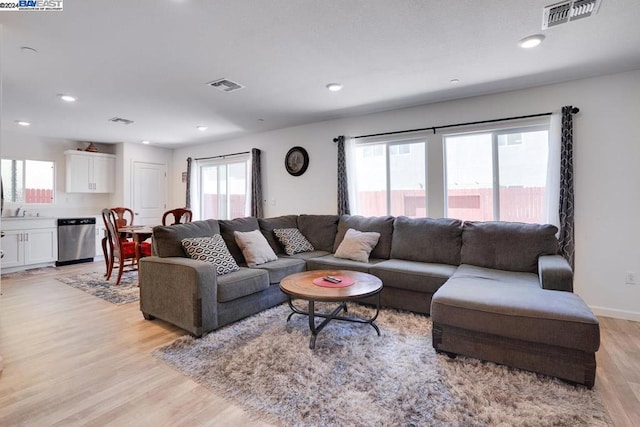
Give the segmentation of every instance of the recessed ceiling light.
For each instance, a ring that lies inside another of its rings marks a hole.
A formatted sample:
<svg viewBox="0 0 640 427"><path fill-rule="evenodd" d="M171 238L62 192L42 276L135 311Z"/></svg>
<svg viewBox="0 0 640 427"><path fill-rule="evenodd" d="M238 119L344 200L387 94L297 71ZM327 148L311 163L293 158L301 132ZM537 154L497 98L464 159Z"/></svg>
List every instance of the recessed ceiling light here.
<svg viewBox="0 0 640 427"><path fill-rule="evenodd" d="M452 79L450 81L451 84L459 84L460 82L460 80L456 78Z"/></svg>
<svg viewBox="0 0 640 427"><path fill-rule="evenodd" d="M545 36L538 34L539 35L534 35L526 37L520 40L518 43L521 48L529 49L538 46L545 38Z"/></svg>
<svg viewBox="0 0 640 427"><path fill-rule="evenodd" d="M331 83L326 85L326 88L334 92L340 91L343 87L343 85L339 83Z"/></svg>
<svg viewBox="0 0 640 427"><path fill-rule="evenodd" d="M205 131L209 128L206 126L197 126L197 130L201 131Z"/></svg>
<svg viewBox="0 0 640 427"><path fill-rule="evenodd" d="M150 144L150 141L146 140L140 141L143 142L141 143L146 145Z"/></svg>
<svg viewBox="0 0 640 427"><path fill-rule="evenodd" d="M78 99L77 98L71 95L62 94L58 94L58 97L62 100L66 102L74 102Z"/></svg>
<svg viewBox="0 0 640 427"><path fill-rule="evenodd" d="M26 121L18 120L16 120L15 123L21 126L30 126L31 123Z"/></svg>

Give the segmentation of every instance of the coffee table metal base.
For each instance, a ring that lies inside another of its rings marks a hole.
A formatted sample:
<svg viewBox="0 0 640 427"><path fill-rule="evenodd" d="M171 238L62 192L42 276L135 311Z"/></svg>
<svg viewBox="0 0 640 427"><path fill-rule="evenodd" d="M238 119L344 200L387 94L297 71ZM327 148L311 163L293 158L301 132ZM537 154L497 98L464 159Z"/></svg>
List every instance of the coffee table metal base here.
<svg viewBox="0 0 640 427"><path fill-rule="evenodd" d="M380 306L380 291L376 296L376 310L374 315L369 319L365 319L353 317L342 316L338 314L343 311L347 314L347 302L342 302L330 313L315 313L315 300L308 300L308 311L302 311L292 303L292 298L289 296L288 303L292 311L287 318L287 323L295 313L308 316L311 335L309 346L310 349L314 349L318 333L332 320L338 320L358 323L362 323L371 325L380 337L380 331L375 322L379 314ZM317 316L325 319L317 326L315 319Z"/></svg>

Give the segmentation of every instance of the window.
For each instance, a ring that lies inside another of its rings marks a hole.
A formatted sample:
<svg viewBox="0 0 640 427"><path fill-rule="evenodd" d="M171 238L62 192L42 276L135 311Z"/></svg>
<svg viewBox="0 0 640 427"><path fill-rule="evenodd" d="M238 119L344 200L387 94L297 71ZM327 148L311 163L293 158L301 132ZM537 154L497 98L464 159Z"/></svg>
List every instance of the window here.
<svg viewBox="0 0 640 427"><path fill-rule="evenodd" d="M48 161L22 160L1 159L0 165L2 180L3 194L5 201L18 203L39 204L53 204L55 191L54 182L54 162Z"/></svg>
<svg viewBox="0 0 640 427"><path fill-rule="evenodd" d="M360 215L371 216L391 215L398 216L421 217L426 216L426 143L425 139L413 140L400 140L376 143L365 143L355 144L351 151L350 167L355 193L352 197L354 212Z"/></svg>
<svg viewBox="0 0 640 427"><path fill-rule="evenodd" d="M544 214L543 210L547 171L549 130L547 124L533 127L504 129L456 135L445 135L445 159L447 216L467 220L497 220L536 223L544 222Z"/></svg>
<svg viewBox="0 0 640 427"><path fill-rule="evenodd" d="M248 195L250 182L249 176L250 170L250 161L248 156L239 156L232 159L222 159L198 161L197 165L198 201L199 218L231 219L250 215Z"/></svg>

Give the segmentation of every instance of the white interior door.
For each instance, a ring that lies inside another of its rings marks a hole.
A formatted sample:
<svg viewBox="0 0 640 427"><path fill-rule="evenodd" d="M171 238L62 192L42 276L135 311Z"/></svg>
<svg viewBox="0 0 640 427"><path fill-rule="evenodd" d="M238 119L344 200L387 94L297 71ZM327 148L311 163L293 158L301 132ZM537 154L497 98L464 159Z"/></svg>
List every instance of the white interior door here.
<svg viewBox="0 0 640 427"><path fill-rule="evenodd" d="M133 189L134 225L157 225L161 224L161 219L166 207L166 165L153 163L140 162L134 161L132 178L133 184Z"/></svg>

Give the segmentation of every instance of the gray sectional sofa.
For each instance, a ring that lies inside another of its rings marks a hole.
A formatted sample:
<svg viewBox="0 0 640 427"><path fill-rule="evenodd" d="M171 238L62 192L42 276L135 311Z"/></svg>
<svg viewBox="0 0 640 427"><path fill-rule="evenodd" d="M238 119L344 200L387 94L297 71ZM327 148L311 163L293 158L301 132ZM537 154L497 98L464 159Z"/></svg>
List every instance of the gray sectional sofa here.
<svg viewBox="0 0 640 427"><path fill-rule="evenodd" d="M565 260L558 255L557 229L550 225L527 224L503 222L463 222L453 219L319 215L288 215L269 219L243 218L231 220L208 220L154 228L153 256L142 259L140 265L140 307L146 319L159 318L176 325L197 336L286 301L287 297L279 290L279 282L288 275L308 270L343 269L367 272L382 279L384 287L380 297L383 306L431 315L433 323L433 344L436 350L450 355L461 354L550 375L592 387L595 376L595 353L599 346L599 322L583 301L573 293L573 273ZM212 236L219 233L241 269L218 277L212 264L189 258L180 244L183 238ZM234 237L234 231L245 232L260 230L277 256L276 260L249 268ZM368 263L334 256L348 229L381 234L371 253ZM314 251L287 255L272 230L279 228L297 228L314 247Z"/></svg>

